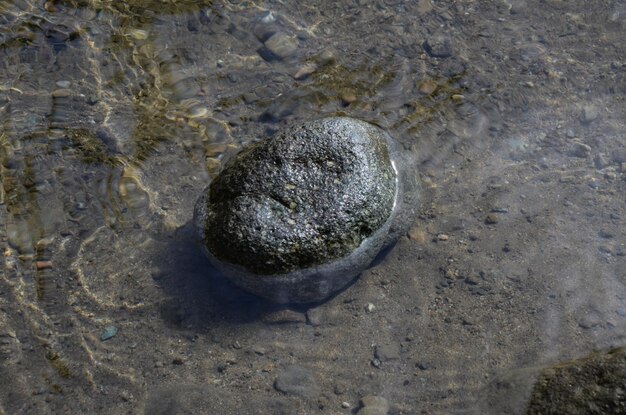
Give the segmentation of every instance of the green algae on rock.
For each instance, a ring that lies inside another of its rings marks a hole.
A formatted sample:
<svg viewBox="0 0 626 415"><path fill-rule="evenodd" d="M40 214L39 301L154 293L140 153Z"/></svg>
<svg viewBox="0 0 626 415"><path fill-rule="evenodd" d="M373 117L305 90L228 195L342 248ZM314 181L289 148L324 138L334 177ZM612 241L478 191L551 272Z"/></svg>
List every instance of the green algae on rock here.
<svg viewBox="0 0 626 415"><path fill-rule="evenodd" d="M228 163L223 170L207 188L196 205L194 221L204 246L213 262L240 286L259 295L281 302L309 302L322 300L343 287L366 267L383 247L390 243L390 230L400 227L395 221L399 205L407 205L398 201L402 190L397 169L395 145L387 133L372 124L345 117L332 117L292 126L267 139L245 149Z"/></svg>

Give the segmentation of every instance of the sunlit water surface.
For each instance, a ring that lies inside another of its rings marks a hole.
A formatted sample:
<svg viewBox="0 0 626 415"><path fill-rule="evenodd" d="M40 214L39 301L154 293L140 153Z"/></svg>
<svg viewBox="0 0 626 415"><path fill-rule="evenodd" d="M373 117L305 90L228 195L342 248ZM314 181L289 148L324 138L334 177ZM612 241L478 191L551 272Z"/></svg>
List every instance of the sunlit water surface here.
<svg viewBox="0 0 626 415"><path fill-rule="evenodd" d="M499 412L508 405L523 413L523 390L498 392L498 379L605 348L626 345L625 238L626 5L619 1L342 1L338 2L97 0L51 1L5 0L0 3L0 233L3 249L0 293L0 413L127 413L218 409L230 413L354 413L363 395L387 397L393 414ZM419 167L425 195L412 231L347 290L318 307L281 309L238 290L212 269L198 248L189 225L195 200L226 160L248 143L265 138L286 124L332 115L347 115L375 123L388 130ZM292 363L312 370L319 389L311 396L290 396L274 389L275 378ZM276 32L284 37L278 47L267 40Z"/></svg>

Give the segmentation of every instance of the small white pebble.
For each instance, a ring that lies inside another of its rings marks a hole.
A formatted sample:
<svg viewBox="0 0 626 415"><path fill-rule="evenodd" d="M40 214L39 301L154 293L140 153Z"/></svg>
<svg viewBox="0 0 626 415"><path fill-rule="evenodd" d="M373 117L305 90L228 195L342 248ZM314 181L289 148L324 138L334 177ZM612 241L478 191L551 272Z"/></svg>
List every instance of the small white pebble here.
<svg viewBox="0 0 626 415"><path fill-rule="evenodd" d="M368 303L365 308L366 311L368 312L372 312L376 309L375 308L374 304L370 303Z"/></svg>
<svg viewBox="0 0 626 415"><path fill-rule="evenodd" d="M342 408L350 408L350 406L351 406L349 402L345 402L345 401L341 403Z"/></svg>

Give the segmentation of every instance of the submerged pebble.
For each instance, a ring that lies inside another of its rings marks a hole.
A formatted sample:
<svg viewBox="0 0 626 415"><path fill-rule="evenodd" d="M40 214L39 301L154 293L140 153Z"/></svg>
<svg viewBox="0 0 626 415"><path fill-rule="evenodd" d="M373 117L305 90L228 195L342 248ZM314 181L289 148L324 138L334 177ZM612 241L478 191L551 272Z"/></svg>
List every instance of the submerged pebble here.
<svg viewBox="0 0 626 415"><path fill-rule="evenodd" d="M52 261L47 260L43 260L41 261L36 261L36 268L39 270L48 269L53 268L53 264Z"/></svg>
<svg viewBox="0 0 626 415"><path fill-rule="evenodd" d="M449 37L442 35L435 35L428 38L423 44L424 49L430 56L440 58L445 58L449 57L453 54L451 40Z"/></svg>
<svg viewBox="0 0 626 415"><path fill-rule="evenodd" d="M369 264L383 247L387 246L407 231L417 204L417 181L407 167L408 163L396 151L394 142L383 130L369 123L345 117L334 117L292 126L263 141L248 147L230 161L205 191L196 205L194 223L211 261L237 284L249 291L277 302L310 302L323 300L345 286Z"/></svg>
<svg viewBox="0 0 626 415"><path fill-rule="evenodd" d="M102 333L100 337L101 340L104 341L108 340L114 337L118 332L118 328L115 326L106 326Z"/></svg>
<svg viewBox="0 0 626 415"><path fill-rule="evenodd" d="M289 367L284 371L278 375L274 383L275 389L286 394L307 398L313 398L319 395L320 389L316 382L313 372L308 369L294 365Z"/></svg>
<svg viewBox="0 0 626 415"><path fill-rule="evenodd" d="M595 120L598 117L599 113L598 108L593 105L585 105L582 109L579 118L582 124L588 124Z"/></svg>
<svg viewBox="0 0 626 415"><path fill-rule="evenodd" d="M261 52L262 57L267 60L283 59L293 54L298 49L298 40L284 33L280 32L272 35L264 42L264 46L265 46Z"/></svg>
<svg viewBox="0 0 626 415"><path fill-rule="evenodd" d="M384 415L388 414L389 409L389 405L388 400L384 398L379 396L364 396L360 402L362 407L357 413L360 415Z"/></svg>

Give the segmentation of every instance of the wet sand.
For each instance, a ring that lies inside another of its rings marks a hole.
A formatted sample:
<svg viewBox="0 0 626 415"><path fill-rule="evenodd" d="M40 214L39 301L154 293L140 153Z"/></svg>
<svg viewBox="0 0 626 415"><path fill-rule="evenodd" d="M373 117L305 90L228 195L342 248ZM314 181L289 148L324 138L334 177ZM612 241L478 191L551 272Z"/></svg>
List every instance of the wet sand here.
<svg viewBox="0 0 626 415"><path fill-rule="evenodd" d="M166 7L150 1L110 2L31 2L21 0L0 5L0 95L2 183L0 195L0 236L3 242L0 293L0 413L100 413L355 414L361 398L370 394L388 399L391 414L418 414L523 413L535 369L626 343L626 180L626 79L626 8L620 1L412 2L391 1L321 2L291 6L278 2L180 2ZM195 200L226 159L248 143L267 136L290 122L344 114L380 124L417 160L424 192L412 230L344 291L316 307L278 307L235 288L213 269L196 243L190 223ZM510 389L498 386L522 373L530 375ZM111 325L119 331L109 339L100 338ZM267 42L272 32L286 34L281 41Z"/></svg>

